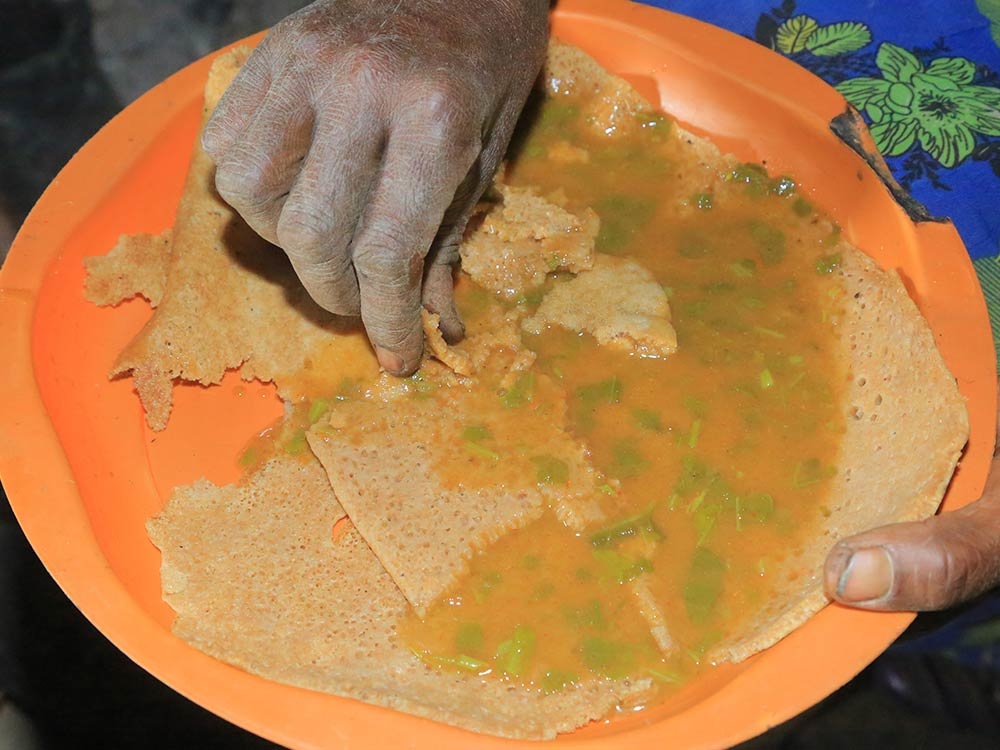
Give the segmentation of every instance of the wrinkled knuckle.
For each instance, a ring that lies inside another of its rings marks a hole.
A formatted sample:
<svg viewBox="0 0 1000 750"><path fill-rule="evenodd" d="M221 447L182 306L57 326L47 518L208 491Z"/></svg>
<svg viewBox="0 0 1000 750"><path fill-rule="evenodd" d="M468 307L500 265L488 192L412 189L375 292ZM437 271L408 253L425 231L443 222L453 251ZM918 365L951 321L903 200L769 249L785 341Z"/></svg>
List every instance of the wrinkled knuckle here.
<svg viewBox="0 0 1000 750"><path fill-rule="evenodd" d="M383 73L390 66L389 57L385 50L371 43L360 42L351 46L350 50L345 53L345 59L347 75L362 82L371 81L380 77Z"/></svg>
<svg viewBox="0 0 1000 750"><path fill-rule="evenodd" d="M445 79L427 83L423 88L418 105L423 116L428 137L440 143L452 144L459 151L464 152L473 148L478 152L481 147L481 135L474 116L468 102L468 96L462 93L456 85Z"/></svg>
<svg viewBox="0 0 1000 750"><path fill-rule="evenodd" d="M368 242L365 248L357 253L354 260L359 277L366 282L373 282L384 288L401 289L410 286L413 282L413 271L414 259L420 264L421 260L418 256L400 250L397 243Z"/></svg>
<svg viewBox="0 0 1000 750"><path fill-rule="evenodd" d="M290 207L286 206L279 218L276 231L279 244L290 255L307 259L318 255L330 232L330 221L318 212L304 207Z"/></svg>
<svg viewBox="0 0 1000 750"><path fill-rule="evenodd" d="M924 580L920 581L924 597L926 609L943 609L968 598L978 592L979 572L984 570L983 555L973 540L951 534L936 542L931 566Z"/></svg>
<svg viewBox="0 0 1000 750"><path fill-rule="evenodd" d="M456 118L463 110L463 96L457 85L447 78L442 77L426 82L423 88L421 100L425 113L430 117L437 120L448 120Z"/></svg>
<svg viewBox="0 0 1000 750"><path fill-rule="evenodd" d="M266 37L271 40L280 56L300 60L321 60L328 54L331 47L331 38L330 29L321 14L310 13L304 9L285 18L274 26Z"/></svg>
<svg viewBox="0 0 1000 750"><path fill-rule="evenodd" d="M930 572L925 587L926 609L938 609L945 608L965 590L968 576L968 569L964 551L960 552L950 547L944 547L939 550L937 557L937 564Z"/></svg>
<svg viewBox="0 0 1000 750"><path fill-rule="evenodd" d="M217 163L222 155L222 145L225 140L230 137L232 128L229 119L217 111L206 124L200 139L201 148Z"/></svg>
<svg viewBox="0 0 1000 750"><path fill-rule="evenodd" d="M246 159L227 159L218 165L215 178L216 188L220 195L228 202L238 208L256 206L266 201L265 180L265 175L263 167L255 161Z"/></svg>

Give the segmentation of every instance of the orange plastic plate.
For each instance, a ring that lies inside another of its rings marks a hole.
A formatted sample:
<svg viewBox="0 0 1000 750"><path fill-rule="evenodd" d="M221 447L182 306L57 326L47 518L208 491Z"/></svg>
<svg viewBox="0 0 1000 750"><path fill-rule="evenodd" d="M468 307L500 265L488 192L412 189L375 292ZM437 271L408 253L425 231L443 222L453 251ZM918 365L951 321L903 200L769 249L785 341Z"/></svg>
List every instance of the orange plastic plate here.
<svg viewBox="0 0 1000 750"><path fill-rule="evenodd" d="M141 300L102 310L83 300L83 257L107 252L121 233L159 232L172 223L198 121L207 58L171 77L114 119L81 150L48 189L20 231L0 278L0 348L8 363L0 392L0 471L16 515L43 563L80 610L129 657L190 699L248 730L294 748L362 747L505 748L522 744L474 734L391 711L270 682L225 665L184 644L169 632L173 612L160 600L159 554L145 536L144 521L161 507L171 487L205 476L219 483L237 478L235 458L246 441L278 415L281 408L270 387L243 383L232 375L218 388L179 387L170 426L164 433L148 433L130 380L109 381L106 375L116 354L150 315ZM971 410L972 439L944 503L949 510L976 499L981 491L993 445L996 386L993 350L985 305L966 251L950 224L913 224L863 162L829 132L828 122L846 108L841 96L806 71L749 41L691 19L620 1L561 1L553 19L553 33L588 50L610 69L624 75L690 129L706 135L743 160L764 161L773 173L791 174L843 227L847 236L886 267L898 269L933 330ZM716 748L742 741L807 708L846 682L885 649L910 621L912 615L865 613L831 605L778 645L742 664L716 669L661 706L559 738L557 744L575 747Z"/></svg>

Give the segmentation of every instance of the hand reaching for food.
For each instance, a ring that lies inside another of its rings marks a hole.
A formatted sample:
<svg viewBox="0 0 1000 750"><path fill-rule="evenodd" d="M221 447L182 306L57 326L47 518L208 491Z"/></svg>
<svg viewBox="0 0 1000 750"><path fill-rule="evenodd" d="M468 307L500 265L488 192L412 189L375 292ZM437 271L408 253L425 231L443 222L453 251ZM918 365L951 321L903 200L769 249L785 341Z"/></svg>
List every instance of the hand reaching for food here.
<svg viewBox="0 0 1000 750"><path fill-rule="evenodd" d="M341 315L360 315L383 368L395 374L409 374L419 365L423 344L421 305L440 315L440 328L448 341L458 341L465 332L452 298L452 268L468 216L499 163L545 54L548 3L541 0L490 0L486 2L374 2L319 0L277 24L260 44L222 100L204 132L203 147L217 164L217 190L261 236L283 248L307 291L323 308Z"/></svg>
<svg viewBox="0 0 1000 750"><path fill-rule="evenodd" d="M995 453L982 497L975 502L952 512L948 512L917 522L888 525L844 539L834 547L827 559L824 573L826 593L836 601L864 609L898 611L927 611L944 609L969 600L1000 583L1000 453Z"/></svg>

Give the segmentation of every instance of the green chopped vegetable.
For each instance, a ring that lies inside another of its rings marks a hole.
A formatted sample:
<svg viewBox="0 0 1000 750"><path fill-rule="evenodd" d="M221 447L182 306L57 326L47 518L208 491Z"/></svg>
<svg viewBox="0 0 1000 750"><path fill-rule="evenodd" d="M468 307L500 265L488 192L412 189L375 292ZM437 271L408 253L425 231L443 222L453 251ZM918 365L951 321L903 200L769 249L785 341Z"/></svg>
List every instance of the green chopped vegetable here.
<svg viewBox="0 0 1000 750"><path fill-rule="evenodd" d="M464 427L462 433L462 437L465 442L465 446L468 451L473 454L491 461L498 461L501 457L495 450L483 445L483 441L493 440L493 435L491 431L486 425L475 423Z"/></svg>
<svg viewBox="0 0 1000 750"><path fill-rule="evenodd" d="M501 394L500 399L502 406L509 409L517 408L525 405L533 400L535 379L533 371L528 371L521 374L510 388Z"/></svg>
<svg viewBox="0 0 1000 750"><path fill-rule="evenodd" d="M747 192L755 196L762 196L768 191L769 187L770 179L766 171L761 165L750 163L744 163L733 168L725 178L730 181L742 183L746 185Z"/></svg>
<svg viewBox="0 0 1000 750"><path fill-rule="evenodd" d="M291 455L297 455L301 454L306 450L307 444L306 436L304 430L300 429L295 431L285 445L285 452Z"/></svg>
<svg viewBox="0 0 1000 750"><path fill-rule="evenodd" d="M258 453L256 449L251 446L244 451L239 458L238 462L241 467L246 468L256 464L258 457Z"/></svg>
<svg viewBox="0 0 1000 750"><path fill-rule="evenodd" d="M781 197L791 197L795 192L797 187L795 181L785 175L772 180L770 187L770 192Z"/></svg>
<svg viewBox="0 0 1000 750"><path fill-rule="evenodd" d="M663 535L652 519L653 505L641 513L621 520L603 528L590 536L591 545L597 548L608 546L625 539L639 536L648 540L659 541L663 540Z"/></svg>
<svg viewBox="0 0 1000 750"><path fill-rule="evenodd" d="M537 125L543 128L562 131L580 116L580 108L576 104L559 102L553 99L547 99L541 110Z"/></svg>
<svg viewBox="0 0 1000 750"><path fill-rule="evenodd" d="M814 209L811 203L803 197L799 196L792 203L792 211L798 216L804 218L812 214Z"/></svg>
<svg viewBox="0 0 1000 750"><path fill-rule="evenodd" d="M616 375L608 379L595 383L579 387L576 391L577 397L585 408L592 409L602 404L619 404L622 398L623 388L622 382Z"/></svg>
<svg viewBox="0 0 1000 750"><path fill-rule="evenodd" d="M823 466L819 459L815 458L811 458L797 464L794 471L792 484L795 488L800 489L811 486L833 477L836 473L836 466Z"/></svg>
<svg viewBox="0 0 1000 750"><path fill-rule="evenodd" d="M479 623L473 622L465 622L458 626L455 637L455 645L457 650L462 653L469 654L476 654L481 652L483 648L485 639L483 628Z"/></svg>
<svg viewBox="0 0 1000 750"><path fill-rule="evenodd" d="M637 233L651 218L655 209L655 204L652 200L623 194L618 194L599 199L593 207L601 220L599 232L595 240L595 248L600 252L614 254L622 251L632 240Z"/></svg>
<svg viewBox="0 0 1000 750"><path fill-rule="evenodd" d="M753 278L756 274L756 262L753 260L748 258L732 263L729 267L733 274L740 278Z"/></svg>
<svg viewBox="0 0 1000 750"><path fill-rule="evenodd" d="M758 333L767 337L777 339L782 339L787 338L785 334L779 331L769 328L761 326L754 326L754 330Z"/></svg>
<svg viewBox="0 0 1000 750"><path fill-rule="evenodd" d="M475 591L475 597L478 602L483 602L491 594L493 590L502 583L502 577L500 573L496 571L490 571L482 574L478 585Z"/></svg>
<svg viewBox="0 0 1000 750"><path fill-rule="evenodd" d="M651 561L645 558L632 559L613 549L602 548L592 550L593 556L602 564L608 577L620 584L626 584L636 579L643 574L653 570Z"/></svg>
<svg viewBox="0 0 1000 750"><path fill-rule="evenodd" d="M569 481L569 467L565 461L550 455L539 455L530 457L536 468L536 479L539 484L564 485Z"/></svg>
<svg viewBox="0 0 1000 750"><path fill-rule="evenodd" d="M772 517L775 507L774 497L768 493L755 493L740 499L738 510L740 519L747 518L761 523L765 522Z"/></svg>
<svg viewBox="0 0 1000 750"><path fill-rule="evenodd" d="M620 679L626 677L633 671L635 663L635 657L634 648L629 644L595 637L586 639L582 643L583 658L585 665L594 673L613 679Z"/></svg>
<svg viewBox="0 0 1000 750"><path fill-rule="evenodd" d="M422 372L419 370L409 378L412 384L412 395L417 398L427 398L435 392L439 387L437 383L426 379Z"/></svg>
<svg viewBox="0 0 1000 750"><path fill-rule="evenodd" d="M316 399L311 405L307 417L311 425L316 422L325 414L329 407L329 402L324 399Z"/></svg>
<svg viewBox="0 0 1000 750"><path fill-rule="evenodd" d="M489 428L482 424L471 424L464 427L462 434L463 440L474 442L482 442L493 438L493 435Z"/></svg>
<svg viewBox="0 0 1000 750"><path fill-rule="evenodd" d="M658 432L664 432L664 426L658 412L646 409L637 408L632 411L633 422L640 428L649 431Z"/></svg>
<svg viewBox="0 0 1000 750"><path fill-rule="evenodd" d="M524 154L530 158L539 158L545 155L545 149L540 144L532 143L527 146L524 150Z"/></svg>
<svg viewBox="0 0 1000 750"><path fill-rule="evenodd" d="M520 305L525 305L536 306L540 304L545 295L545 290L541 288L537 288L520 294L515 297L515 304ZM559 265L558 258L553 261L549 263L550 270L555 270Z"/></svg>
<svg viewBox="0 0 1000 750"><path fill-rule="evenodd" d="M682 459L682 470L675 487L675 493L684 496L703 487L710 487L721 479L720 475L711 469L702 461L692 455L685 455Z"/></svg>
<svg viewBox="0 0 1000 750"><path fill-rule="evenodd" d="M435 654L427 651L413 649L412 652L420 659L429 665L440 667L449 667L471 672L482 673L488 671L488 666L486 662L466 655L461 654L454 656L447 656Z"/></svg>
<svg viewBox="0 0 1000 750"><path fill-rule="evenodd" d="M662 142L670 132L673 122L661 114L657 113L638 113L635 118L641 123L643 131L652 142Z"/></svg>
<svg viewBox="0 0 1000 750"><path fill-rule="evenodd" d="M687 443L688 447L693 449L696 448L699 440L702 423L702 419L694 419L687 438Z"/></svg>
<svg viewBox="0 0 1000 750"><path fill-rule="evenodd" d="M514 677L519 677L523 675L535 651L536 636L533 629L524 625L518 625L510 638L504 641L498 646L495 657L498 668L507 675Z"/></svg>
<svg viewBox="0 0 1000 750"><path fill-rule="evenodd" d="M693 521L695 528L697 539L696 544L699 548L704 544L715 527L718 517L722 510L722 505L715 503L709 504L702 504L693 515Z"/></svg>
<svg viewBox="0 0 1000 750"><path fill-rule="evenodd" d="M604 483L597 486L598 490L603 493L610 496L614 496L618 494L614 487L608 483Z"/></svg>
<svg viewBox="0 0 1000 750"><path fill-rule="evenodd" d="M683 591L683 597L688 617L695 624L705 624L713 614L719 598L723 592L727 567L724 561L717 555L706 547L700 546L695 551Z"/></svg>
<svg viewBox="0 0 1000 750"><path fill-rule="evenodd" d="M480 457L493 461L499 461L500 457L498 453L478 443L470 441L465 441L465 448L471 453Z"/></svg>
<svg viewBox="0 0 1000 750"><path fill-rule="evenodd" d="M522 557L521 563L521 567L527 570L537 570L541 565L542 559L538 556L529 554Z"/></svg>
<svg viewBox="0 0 1000 750"><path fill-rule="evenodd" d="M695 495L688 505L687 508L687 512L694 513L699 509L707 496L709 490L703 490Z"/></svg>
<svg viewBox="0 0 1000 750"><path fill-rule="evenodd" d="M338 386L337 392L332 399L339 402L347 401L360 395L361 389L357 381L350 378L343 378Z"/></svg>
<svg viewBox="0 0 1000 750"><path fill-rule="evenodd" d="M749 224L749 232L757 247L759 255L764 266L769 267L777 265L784 259L786 252L785 245L786 239L783 231L766 223L753 219Z"/></svg>
<svg viewBox="0 0 1000 750"><path fill-rule="evenodd" d="M698 209L705 210L711 209L713 206L713 195L710 193L699 193L692 196L691 201Z"/></svg>
<svg viewBox="0 0 1000 750"><path fill-rule="evenodd" d="M839 268L842 262L842 255L839 251L835 253L824 255L817 259L815 263L815 268L818 274L828 274Z"/></svg>
<svg viewBox="0 0 1000 750"><path fill-rule="evenodd" d="M759 379L760 387L766 390L772 388L775 383L773 376L769 369L766 368L760 372Z"/></svg>
<svg viewBox="0 0 1000 750"><path fill-rule="evenodd" d="M645 471L650 465L649 460L642 456L632 439L626 438L615 442L612 448L612 465L608 473L618 478L625 478L634 477Z"/></svg>
<svg viewBox="0 0 1000 750"><path fill-rule="evenodd" d="M679 684L683 679L679 673L661 668L647 668L647 673L659 682L669 684Z"/></svg>
<svg viewBox="0 0 1000 750"><path fill-rule="evenodd" d="M549 670L544 673L541 683L542 689L545 694L551 694L560 692L570 686L579 682L579 675L572 672L560 670Z"/></svg>

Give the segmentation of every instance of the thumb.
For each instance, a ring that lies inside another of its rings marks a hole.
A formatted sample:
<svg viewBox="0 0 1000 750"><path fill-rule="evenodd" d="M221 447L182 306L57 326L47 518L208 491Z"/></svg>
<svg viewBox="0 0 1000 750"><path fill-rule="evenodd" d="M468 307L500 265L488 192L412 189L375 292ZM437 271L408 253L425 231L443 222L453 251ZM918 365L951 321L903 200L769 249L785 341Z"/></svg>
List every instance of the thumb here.
<svg viewBox="0 0 1000 750"><path fill-rule="evenodd" d="M850 537L836 544L825 562L824 581L827 594L837 602L869 610L922 611L943 609L975 597L1000 582L1000 494L997 490L998 462L994 459L986 494L978 501L953 512L949 512L923 521L889 525Z"/></svg>

